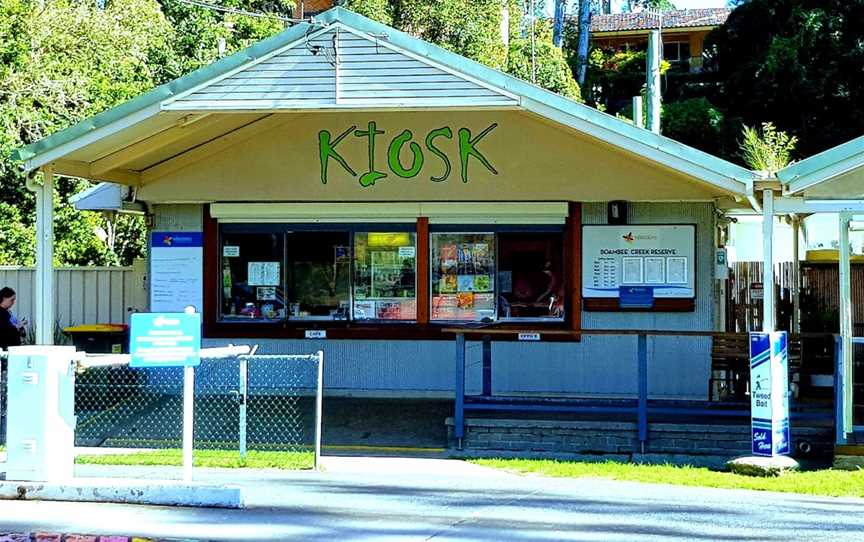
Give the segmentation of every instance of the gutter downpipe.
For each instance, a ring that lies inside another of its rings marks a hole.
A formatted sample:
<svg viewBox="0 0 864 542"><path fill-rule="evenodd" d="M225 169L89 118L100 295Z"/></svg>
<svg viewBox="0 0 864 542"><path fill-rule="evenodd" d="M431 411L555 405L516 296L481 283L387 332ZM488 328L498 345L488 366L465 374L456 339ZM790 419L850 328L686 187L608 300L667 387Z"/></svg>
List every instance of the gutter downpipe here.
<svg viewBox="0 0 864 542"><path fill-rule="evenodd" d="M54 175L53 165L49 164L41 168L43 179L41 184L35 181L35 171L30 173L25 180L26 188L35 194L36 200L36 266L34 290L34 308L35 344L44 345L51 345L54 341L54 299L53 254L54 250L53 227L53 209Z"/></svg>

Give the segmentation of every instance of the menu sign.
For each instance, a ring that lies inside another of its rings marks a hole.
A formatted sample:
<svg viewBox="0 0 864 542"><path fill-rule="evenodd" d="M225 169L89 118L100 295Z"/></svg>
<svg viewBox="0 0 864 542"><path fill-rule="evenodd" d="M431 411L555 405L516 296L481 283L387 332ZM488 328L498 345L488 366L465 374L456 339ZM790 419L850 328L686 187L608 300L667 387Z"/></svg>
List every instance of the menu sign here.
<svg viewBox="0 0 864 542"><path fill-rule="evenodd" d="M584 298L619 298L623 287L648 286L654 298L695 298L695 225L626 225L622 226L600 225L585 225L583 229L583 277L582 292Z"/></svg>

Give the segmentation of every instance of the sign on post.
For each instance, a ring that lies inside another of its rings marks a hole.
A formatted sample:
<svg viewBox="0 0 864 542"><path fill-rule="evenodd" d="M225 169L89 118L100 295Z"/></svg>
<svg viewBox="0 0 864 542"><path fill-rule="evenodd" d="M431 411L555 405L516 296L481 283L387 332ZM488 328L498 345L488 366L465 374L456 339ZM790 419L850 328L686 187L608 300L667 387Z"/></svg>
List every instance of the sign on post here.
<svg viewBox="0 0 864 542"><path fill-rule="evenodd" d="M771 333L750 333L751 430L753 454L763 456L788 455L790 451L788 375L788 332L773 332Z"/></svg>
<svg viewBox="0 0 864 542"><path fill-rule="evenodd" d="M181 366L192 367L200 364L201 329L200 313L138 313L131 316L131 332L130 341L131 367L174 367Z"/></svg>

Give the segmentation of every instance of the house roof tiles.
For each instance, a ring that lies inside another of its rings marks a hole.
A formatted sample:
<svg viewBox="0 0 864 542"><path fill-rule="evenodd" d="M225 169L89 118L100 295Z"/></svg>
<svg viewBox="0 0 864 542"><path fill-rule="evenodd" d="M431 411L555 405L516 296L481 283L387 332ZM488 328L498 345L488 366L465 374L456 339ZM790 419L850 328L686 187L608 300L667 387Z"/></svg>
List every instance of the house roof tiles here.
<svg viewBox="0 0 864 542"><path fill-rule="evenodd" d="M622 13L593 16L591 22L591 33L606 32L616 32L653 29L658 27L658 18L656 13L640 12L633 13ZM711 26L718 26L724 23L732 10L727 8L713 8L709 9L692 9L667 11L663 13L662 24L663 28L681 28Z"/></svg>

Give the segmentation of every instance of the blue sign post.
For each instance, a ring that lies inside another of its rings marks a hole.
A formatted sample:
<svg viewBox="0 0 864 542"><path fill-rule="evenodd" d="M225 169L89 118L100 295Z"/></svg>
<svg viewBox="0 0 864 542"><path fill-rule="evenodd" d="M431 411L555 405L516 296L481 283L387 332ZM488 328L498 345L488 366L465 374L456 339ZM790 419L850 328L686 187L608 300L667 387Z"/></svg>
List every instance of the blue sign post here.
<svg viewBox="0 0 864 542"><path fill-rule="evenodd" d="M752 454L764 456L789 455L790 449L788 375L788 334L784 332L750 333L750 373Z"/></svg>
<svg viewBox="0 0 864 542"><path fill-rule="evenodd" d="M192 313L138 313L132 315L130 341L131 367L159 367L196 366L200 364L201 326L200 314Z"/></svg>

